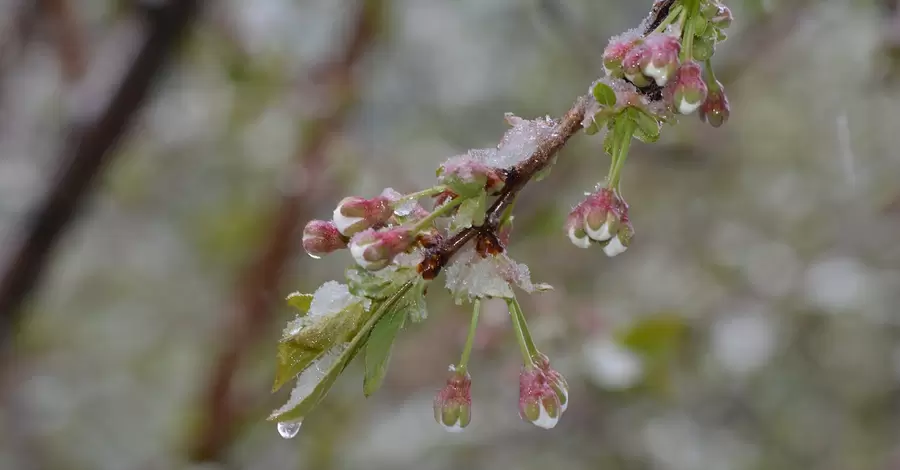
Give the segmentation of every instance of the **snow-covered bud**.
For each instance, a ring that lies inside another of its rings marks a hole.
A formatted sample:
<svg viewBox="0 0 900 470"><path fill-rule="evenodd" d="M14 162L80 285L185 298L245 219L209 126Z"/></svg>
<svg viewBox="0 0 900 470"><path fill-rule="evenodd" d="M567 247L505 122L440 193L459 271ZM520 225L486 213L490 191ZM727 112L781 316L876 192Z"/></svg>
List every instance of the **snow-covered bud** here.
<svg viewBox="0 0 900 470"><path fill-rule="evenodd" d="M410 229L402 227L378 230L372 229L367 229L354 235L350 241L349 246L352 255L357 264L366 269L374 271L382 269L388 266L396 256L408 250L415 241L415 237Z"/></svg>
<svg viewBox="0 0 900 470"><path fill-rule="evenodd" d="M631 48L625 56L622 62L622 66L623 72L626 78L637 87L644 87L650 85L650 79L643 74L643 64L647 61L650 55L650 49L645 42L639 41Z"/></svg>
<svg viewBox="0 0 900 470"><path fill-rule="evenodd" d="M678 38L664 33L653 33L646 37L644 41L644 46L647 50L640 59L640 67L642 74L652 79L660 86L665 86L668 81L673 77L677 70L679 65L679 54L681 49L681 45Z"/></svg>
<svg viewBox="0 0 900 470"><path fill-rule="evenodd" d="M626 55L634 46L635 42L632 40L624 40L618 39L610 42L603 53L603 64L606 71L607 75L619 78L623 77L623 61Z"/></svg>
<svg viewBox="0 0 900 470"><path fill-rule="evenodd" d="M439 169L439 181L443 184L457 184L470 185L482 187L490 193L498 191L503 188L505 179L498 170L486 165L467 154L451 158L442 164Z"/></svg>
<svg viewBox="0 0 900 470"><path fill-rule="evenodd" d="M604 243L603 249L605 254L609 257L613 257L626 251L629 246L634 235L634 229L628 218L626 210L621 219L617 230L614 237Z"/></svg>
<svg viewBox="0 0 900 470"><path fill-rule="evenodd" d="M520 377L519 415L524 420L544 429L552 429L557 423L561 414L561 406L559 397L551 386L547 376L541 369L523 367Z"/></svg>
<svg viewBox="0 0 900 470"><path fill-rule="evenodd" d="M696 62L692 61L684 64L679 68L674 81L671 85L671 104L678 113L686 115L692 113L698 109L706 99L707 93L707 87L701 76L702 72L700 65Z"/></svg>
<svg viewBox="0 0 900 470"><path fill-rule="evenodd" d="M335 209L333 215L333 220L340 233L348 237L368 228L376 225L385 223L393 214L391 202L387 197L381 196L370 199L354 196L343 198Z"/></svg>
<svg viewBox="0 0 900 470"><path fill-rule="evenodd" d="M342 236L333 222L320 220L311 220L304 228L302 240L302 244L307 253L314 258L318 258L324 255L346 247L347 243L346 239Z"/></svg>
<svg viewBox="0 0 900 470"><path fill-rule="evenodd" d="M565 222L564 228L569 239L576 247L583 248L589 248L591 241L585 230L584 209L584 201L572 209Z"/></svg>
<svg viewBox="0 0 900 470"><path fill-rule="evenodd" d="M470 423L471 417L471 378L467 372L454 370L453 375L448 379L445 387L439 391L435 397L433 405L435 420L450 432L460 432Z"/></svg>
<svg viewBox="0 0 900 470"><path fill-rule="evenodd" d="M533 358L537 367L546 375L548 382L550 386L558 396L560 404L560 414L566 411L568 404L569 391L568 384L564 377L557 371L550 366L549 358L545 355L539 352L536 357Z"/></svg>
<svg viewBox="0 0 900 470"><path fill-rule="evenodd" d="M702 121L707 122L712 126L717 128L724 124L728 119L730 115L730 108L727 96L721 83L716 81L714 86L710 87L707 98L699 110L699 116Z"/></svg>

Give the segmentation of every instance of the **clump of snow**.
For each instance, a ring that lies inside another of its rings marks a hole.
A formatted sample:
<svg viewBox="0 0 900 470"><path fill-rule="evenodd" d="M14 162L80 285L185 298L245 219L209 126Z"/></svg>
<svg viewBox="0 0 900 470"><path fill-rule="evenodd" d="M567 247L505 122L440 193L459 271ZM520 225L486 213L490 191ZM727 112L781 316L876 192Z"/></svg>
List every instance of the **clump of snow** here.
<svg viewBox="0 0 900 470"><path fill-rule="evenodd" d="M298 316L289 322L283 331L283 338L289 338L299 333L303 328L312 323L320 321L326 317L338 314L355 304L361 304L367 311L371 304L370 300L351 294L347 285L330 280L318 288L315 292L309 309L306 316Z"/></svg>
<svg viewBox="0 0 900 470"><path fill-rule="evenodd" d="M556 127L556 122L548 116L532 120L527 120L506 112L505 119L513 127L506 132L497 148L496 155L492 161L488 162L490 166L501 168L509 168L529 158L535 151L540 142L550 137Z"/></svg>
<svg viewBox="0 0 900 470"><path fill-rule="evenodd" d="M549 285L541 284L535 285L531 280L529 268L525 265L515 262L506 253L482 258L472 247L468 247L459 253L455 261L448 266L445 272L445 285L459 304L462 300L489 297L512 298L514 294L511 285L514 284L526 292L540 291L549 289Z"/></svg>
<svg viewBox="0 0 900 470"><path fill-rule="evenodd" d="M300 404L304 399L310 395L315 388L324 377L328 371L346 349L347 344L341 344L331 349L300 374L298 375L296 384L292 391L288 400L283 406L273 412L270 418L273 418L291 410Z"/></svg>

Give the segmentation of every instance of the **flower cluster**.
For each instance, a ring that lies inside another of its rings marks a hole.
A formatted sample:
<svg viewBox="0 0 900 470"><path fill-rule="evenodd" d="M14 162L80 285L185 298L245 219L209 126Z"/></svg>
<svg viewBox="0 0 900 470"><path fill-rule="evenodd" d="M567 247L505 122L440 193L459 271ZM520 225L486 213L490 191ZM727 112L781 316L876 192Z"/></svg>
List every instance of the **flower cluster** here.
<svg viewBox="0 0 900 470"><path fill-rule="evenodd" d="M530 120L506 114L510 128L495 147L469 150L447 160L438 168L436 185L406 195L389 188L373 198L346 197L337 204L330 220L313 220L304 227L301 245L314 259L346 249L355 264L346 270L346 283L326 282L311 295L295 292L286 301L296 312L280 338L274 390L297 378L287 403L271 413L283 437L296 435L304 418L323 398L356 355L365 355L364 394L368 397L380 387L388 368L393 343L403 326L427 318L425 295L433 279L443 273L444 285L458 305L472 304L471 322L462 355L433 402L434 419L448 431L458 432L469 426L473 418L469 365L482 302L504 300L522 359L519 387L518 414L525 421L545 429L554 428L570 403L567 381L536 348L516 293L535 293L551 289L549 285L532 282L530 268L512 259L508 253L513 223L512 209L524 184L547 176L565 142L582 129L590 136L604 130L603 151L611 157L606 179L571 210L563 226L570 241L580 249L598 245L609 258L627 251L635 234L621 189L621 176L633 138L647 143L658 140L663 125L676 122L677 116L697 112L702 120L717 128L727 121L730 111L724 88L715 77L710 60L732 19L730 10L717 0L656 0L651 16L643 27L611 40L602 55L607 76L597 80L561 119L546 117Z"/></svg>

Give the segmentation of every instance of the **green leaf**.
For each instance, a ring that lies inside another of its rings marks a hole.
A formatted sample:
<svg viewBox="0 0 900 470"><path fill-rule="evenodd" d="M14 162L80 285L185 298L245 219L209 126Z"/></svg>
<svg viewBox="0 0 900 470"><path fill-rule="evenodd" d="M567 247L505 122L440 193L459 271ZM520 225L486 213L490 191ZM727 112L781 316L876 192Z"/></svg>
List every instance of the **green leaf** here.
<svg viewBox="0 0 900 470"><path fill-rule="evenodd" d="M277 363L275 374L275 378L272 390L274 392L280 389L283 385L297 376L323 355L326 351L322 349L311 349L303 347L294 342L280 342L278 346Z"/></svg>
<svg viewBox="0 0 900 470"><path fill-rule="evenodd" d="M607 133L604 139L604 152L605 152L612 157L614 157L619 146L621 134L619 127L615 124L625 118L620 116L609 121L610 128Z"/></svg>
<svg viewBox="0 0 900 470"><path fill-rule="evenodd" d="M293 292L287 296L286 300L288 305L296 309L301 316L305 315L308 311L312 303L313 295L311 294L302 294L299 292Z"/></svg>
<svg viewBox="0 0 900 470"><path fill-rule="evenodd" d="M465 199L460 205L455 216L452 218L450 227L451 231L457 231L475 225L479 225L483 223L486 210L486 192L481 189L478 194L472 197Z"/></svg>
<svg viewBox="0 0 900 470"><path fill-rule="evenodd" d="M598 80L591 88L591 93L601 106L611 107L615 106L617 100L615 92L609 85Z"/></svg>
<svg viewBox="0 0 900 470"><path fill-rule="evenodd" d="M376 323L367 341L365 357L365 372L363 390L367 398L380 388L386 374L394 341L404 322L406 312L402 305L398 305Z"/></svg>
<svg viewBox="0 0 900 470"><path fill-rule="evenodd" d="M628 113L628 117L636 124L635 131L635 137L644 142L651 143L657 141L660 135L660 124L656 119L645 112L634 108L629 108Z"/></svg>
<svg viewBox="0 0 900 470"><path fill-rule="evenodd" d="M600 128L600 127L596 121L592 121L590 125L585 128L585 133L588 135L593 135L599 132Z"/></svg>
<svg viewBox="0 0 900 470"><path fill-rule="evenodd" d="M378 304L376 310L368 320L359 330L348 345L306 397L305 397L291 409L278 413L278 409L269 416L269 420L280 421L292 421L301 420L323 399L339 376L364 345L376 323L391 309L414 283L408 281L388 299Z"/></svg>

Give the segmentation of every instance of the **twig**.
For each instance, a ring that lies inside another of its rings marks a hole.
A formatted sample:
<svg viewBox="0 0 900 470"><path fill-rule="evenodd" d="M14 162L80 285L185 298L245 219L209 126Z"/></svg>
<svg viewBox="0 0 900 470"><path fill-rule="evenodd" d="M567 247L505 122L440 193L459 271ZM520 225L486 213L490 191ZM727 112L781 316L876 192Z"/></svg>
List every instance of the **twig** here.
<svg viewBox="0 0 900 470"><path fill-rule="evenodd" d="M37 284L59 240L94 187L94 182L113 155L113 151L147 97L165 63L174 55L181 38L196 15L200 2L196 0L169 1L159 6L145 6L149 31L138 53L122 79L107 107L92 122L72 124L68 143L58 161L59 172L54 176L50 189L22 223L23 231L21 238L7 242L12 254L0 277L0 352L4 348L21 316L23 304Z"/></svg>
<svg viewBox="0 0 900 470"><path fill-rule="evenodd" d="M324 169L326 149L337 130L341 128L352 105L356 101L358 88L353 70L372 43L380 28L384 0L360 0L350 38L334 62L324 64L324 76L331 88L326 94L330 96L333 106L329 112L308 124L307 137L295 156L297 172L292 179L306 181L302 190L285 192L268 241L256 262L249 267L239 281L236 302L238 309L213 366L211 377L202 398L203 420L190 451L193 461L219 461L236 433L237 425L252 407L235 397L234 377L244 353L254 345L273 320L273 302L284 297L277 292L282 280L286 265L298 249L304 217L323 197L322 190L327 184L321 177Z"/></svg>

